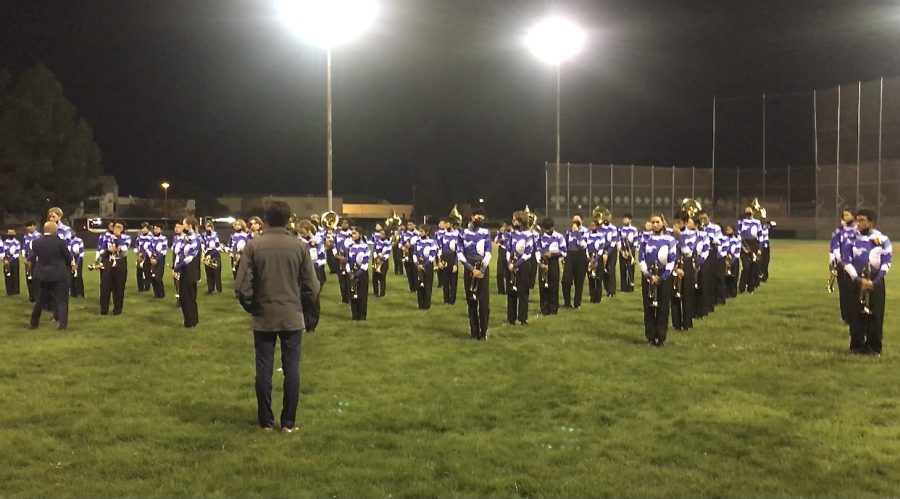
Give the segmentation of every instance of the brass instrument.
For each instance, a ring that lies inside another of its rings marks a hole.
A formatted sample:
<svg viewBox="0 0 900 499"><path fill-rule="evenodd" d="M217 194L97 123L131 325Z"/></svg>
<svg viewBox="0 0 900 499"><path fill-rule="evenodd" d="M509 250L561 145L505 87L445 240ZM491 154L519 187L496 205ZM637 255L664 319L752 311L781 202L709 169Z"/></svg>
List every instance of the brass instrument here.
<svg viewBox="0 0 900 499"><path fill-rule="evenodd" d="M836 264L830 264L829 267L829 276L826 289L828 293L833 293L835 290L835 283L838 276L838 270Z"/></svg>
<svg viewBox="0 0 900 499"><path fill-rule="evenodd" d="M591 214L591 218L599 225L605 221L609 221L611 217L611 213L609 209L604 206L598 205L592 209Z"/></svg>
<svg viewBox="0 0 900 499"><path fill-rule="evenodd" d="M338 225L339 217L337 213L330 210L325 212L321 216L321 223L325 226L327 230L334 231Z"/></svg>
<svg viewBox="0 0 900 499"><path fill-rule="evenodd" d="M383 255L381 252L376 252L374 256L374 267L373 272L378 273L382 273Z"/></svg>
<svg viewBox="0 0 900 499"><path fill-rule="evenodd" d="M110 261L110 268L116 268L119 257L118 256L118 248L117 239L113 239L115 240L111 243L107 243L107 254ZM115 249L115 253L111 247Z"/></svg>
<svg viewBox="0 0 900 499"><path fill-rule="evenodd" d="M508 277L508 281L507 288L510 291L514 294L518 292L517 284L517 276L519 268L514 266L512 271L507 273Z"/></svg>
<svg viewBox="0 0 900 499"><path fill-rule="evenodd" d="M478 301L478 292L481 279L474 278L474 272L471 279L470 286L468 290L472 300ZM481 270L481 261L473 265L474 270Z"/></svg>
<svg viewBox="0 0 900 499"><path fill-rule="evenodd" d="M540 262L540 271L539 276L541 284L545 288L549 288L549 258L543 255L542 254Z"/></svg>
<svg viewBox="0 0 900 499"><path fill-rule="evenodd" d="M742 239L741 245L742 251L749 254L751 259L751 262L756 262L758 258L758 256L756 252L752 252L747 242Z"/></svg>
<svg viewBox="0 0 900 499"><path fill-rule="evenodd" d="M683 275L679 275L679 270L683 273L684 265L683 255L679 254L678 258L676 260L675 266L673 272L673 287L674 297L678 299L682 298L683 279Z"/></svg>
<svg viewBox="0 0 900 499"><path fill-rule="evenodd" d="M732 276L732 267L733 269L732 257L728 254L726 254L726 256L724 260L725 266L725 270L726 276Z"/></svg>
<svg viewBox="0 0 900 499"><path fill-rule="evenodd" d="M754 218L758 219L765 218L766 213L764 208L761 205L757 197L755 197L748 206L752 209Z"/></svg>
<svg viewBox="0 0 900 499"><path fill-rule="evenodd" d="M10 261L8 257L4 257L3 260L3 265L4 273L6 277L11 277L12 274L11 269L11 265Z"/></svg>
<svg viewBox="0 0 900 499"><path fill-rule="evenodd" d="M98 261L97 263L91 264L88 265L88 270L91 271L100 271L105 270L105 266L102 261Z"/></svg>
<svg viewBox="0 0 900 499"><path fill-rule="evenodd" d="M458 210L455 203L454 206L449 215L448 219L453 227L460 227L462 222L462 216Z"/></svg>
<svg viewBox="0 0 900 499"><path fill-rule="evenodd" d="M862 307L861 313L864 315L873 315L870 306L870 300L871 290L867 290L861 287L860 288L860 293L859 298L861 309ZM871 279L871 274L872 274L870 265L867 262L860 275L861 278L866 279Z"/></svg>
<svg viewBox="0 0 900 499"><path fill-rule="evenodd" d="M219 269L219 264L217 260L213 258L213 255L211 254L212 250L207 250L204 255L203 262L205 266L211 269Z"/></svg>
<svg viewBox="0 0 900 499"><path fill-rule="evenodd" d="M650 273L650 277L648 280L650 284L648 291L648 297L651 302L650 306L653 308L659 308L658 297L658 283L654 282L653 278L659 276L659 271L657 266L655 262L649 269Z"/></svg>
<svg viewBox="0 0 900 499"><path fill-rule="evenodd" d="M156 278L155 267L158 263L158 259L154 256L150 256L149 263L150 261L150 275L151 279L155 279Z"/></svg>
<svg viewBox="0 0 900 499"><path fill-rule="evenodd" d="M425 287L425 271L424 266L423 264L419 264L418 266L417 264L417 281L419 285L420 289Z"/></svg>
<svg viewBox="0 0 900 499"><path fill-rule="evenodd" d="M692 218L698 214L702 209L702 205L699 199L683 198L681 205L681 209L686 213Z"/></svg>
<svg viewBox="0 0 900 499"><path fill-rule="evenodd" d="M352 299L359 299L358 290L359 283L358 278L356 275L356 271L358 270L358 267L355 263L348 283L349 289L349 293Z"/></svg>

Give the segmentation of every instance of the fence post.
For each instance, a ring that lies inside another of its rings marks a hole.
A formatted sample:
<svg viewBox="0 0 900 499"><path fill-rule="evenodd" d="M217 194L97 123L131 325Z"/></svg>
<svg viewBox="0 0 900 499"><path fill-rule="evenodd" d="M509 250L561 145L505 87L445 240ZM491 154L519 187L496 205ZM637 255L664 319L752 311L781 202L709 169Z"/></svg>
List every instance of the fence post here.
<svg viewBox="0 0 900 499"><path fill-rule="evenodd" d="M675 198L675 167L676 166L672 165L672 187L671 191L672 207L671 205L672 212L674 215L676 205Z"/></svg>
<svg viewBox="0 0 900 499"><path fill-rule="evenodd" d="M634 214L634 166L635 165L631 164L630 172L631 176L631 190L630 194L631 206L631 212L633 216Z"/></svg>
<svg viewBox="0 0 900 499"><path fill-rule="evenodd" d="M609 165L610 169L610 176L609 180L610 186L610 211L612 211L612 207L615 203L614 199L613 176L613 165L611 164Z"/></svg>
<svg viewBox="0 0 900 499"><path fill-rule="evenodd" d="M791 186L791 167L789 163L787 166L787 216L790 217L791 215L791 199L792 195Z"/></svg>
<svg viewBox="0 0 900 499"><path fill-rule="evenodd" d="M651 207L650 213L652 217L654 211L655 199L655 166L651 164L651 200L650 209Z"/></svg>
<svg viewBox="0 0 900 499"><path fill-rule="evenodd" d="M737 169L737 176L736 187L737 191L735 200L734 213L737 214L739 210L740 198L740 172L741 168L739 166Z"/></svg>

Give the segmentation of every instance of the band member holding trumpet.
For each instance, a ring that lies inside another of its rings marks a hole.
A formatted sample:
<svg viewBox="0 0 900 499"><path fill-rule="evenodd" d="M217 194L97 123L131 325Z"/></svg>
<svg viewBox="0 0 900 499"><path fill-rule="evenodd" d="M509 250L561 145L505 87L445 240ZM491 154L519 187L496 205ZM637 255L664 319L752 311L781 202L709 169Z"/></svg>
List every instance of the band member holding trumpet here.
<svg viewBox="0 0 900 499"><path fill-rule="evenodd" d="M557 315L559 306L560 259L566 257L566 243L563 235L554 230L554 219L547 217L540 223L543 230L538 251L540 255L539 268L540 277L538 281L540 301L540 310L542 315Z"/></svg>
<svg viewBox="0 0 900 499"><path fill-rule="evenodd" d="M849 324L850 316L850 309L855 306L854 294L856 287L845 271L841 255L844 246L852 246L857 236L856 215L852 209L846 207L842 212L841 224L834 232L831 239L829 269L831 276L828 287L829 292L833 291L835 280L838 285L841 318L844 323Z"/></svg>
<svg viewBox="0 0 900 499"><path fill-rule="evenodd" d="M180 247L173 270L173 274L178 281L178 293L180 300L180 305L183 315L183 323L185 328L195 327L199 322L199 317L197 303L197 286L200 276L200 255L202 242L197 230L197 221L192 217L187 217L182 220L183 234L183 242Z"/></svg>
<svg viewBox="0 0 900 499"><path fill-rule="evenodd" d="M43 227L45 236L36 240L29 258L29 264L34 272L34 279L37 283L38 289L37 293L38 299L34 305L28 328L33 329L38 327L41 314L43 309L52 308L53 316L58 322L57 329L62 330L67 329L68 311L68 297L70 274L73 269L72 257L67 248L67 241L55 237L57 226L52 222L46 222Z"/></svg>
<svg viewBox="0 0 900 499"><path fill-rule="evenodd" d="M573 307L577 309L581 304L583 289L583 285L587 270L587 242L588 231L582 224L582 217L578 214L574 214L571 221L571 227L566 234L567 257L565 259L562 281L562 291L565 308ZM575 287L574 301L570 300L573 282Z"/></svg>
<svg viewBox="0 0 900 499"><path fill-rule="evenodd" d="M162 233L162 227L156 223L153 227L153 237L151 241L151 251L149 259L150 267L150 280L153 291L154 299L163 299L165 296L165 288L163 279L166 266L166 257L169 247L168 239Z"/></svg>
<svg viewBox="0 0 900 499"><path fill-rule="evenodd" d="M616 266L618 257L619 239L618 230L611 222L611 212L606 208L601 217L599 229L604 235L607 242L607 249L604 255L603 284L607 297L613 297L616 292Z"/></svg>
<svg viewBox="0 0 900 499"><path fill-rule="evenodd" d="M761 228L761 224L755 217L755 213L756 209L752 205L746 207L744 211L744 217L738 221L738 231L742 239L741 270L739 285L739 293L747 292L752 294L759 285L759 259L761 252L759 244L759 236Z"/></svg>
<svg viewBox="0 0 900 499"><path fill-rule="evenodd" d="M664 217L660 214L656 214L650 217L651 235L641 244L638 255L639 265L643 276L642 283L642 291L644 314L645 337L648 344L652 346L662 347L666 340L669 318L669 310L672 293L672 285L671 276L674 269L677 255L677 245L674 237L666 233L666 225Z"/></svg>
<svg viewBox="0 0 900 499"><path fill-rule="evenodd" d="M83 268L84 241L80 238L76 236L68 241L68 249L72 257L73 263L70 282L70 289L71 297L85 297L84 283L82 274Z"/></svg>
<svg viewBox="0 0 900 499"><path fill-rule="evenodd" d="M507 286L507 324L514 325L518 319L520 325L527 325L528 315L528 301L530 289L530 273L534 271L533 263L534 239L528 224L528 215L523 211L515 211L512 218L512 230L507 239L507 246L509 250L507 267L509 279Z"/></svg>
<svg viewBox="0 0 900 499"><path fill-rule="evenodd" d="M335 232L332 252L339 265L338 277L342 303L350 303L347 286L348 278L346 268L348 248L352 241L351 236L352 232L351 228L351 221L343 217L339 222L339 231Z"/></svg>
<svg viewBox="0 0 900 499"><path fill-rule="evenodd" d="M412 220L406 221L406 230L402 231L400 235L399 243L402 256L402 262L404 266L404 272L406 275L410 292L416 292L418 286L416 281L417 271L412 256L415 251L416 242L420 235L416 229L416 223Z"/></svg>
<svg viewBox="0 0 900 499"><path fill-rule="evenodd" d="M109 313L110 298L112 298L113 306L113 315L120 315L123 310L125 288L128 272L127 257L131 242L131 238L124 233L125 223L117 219L113 224L113 232L105 240L106 247L103 252L101 262L103 270L101 274L100 315L105 315Z"/></svg>
<svg viewBox="0 0 900 499"><path fill-rule="evenodd" d="M458 280L458 252L461 236L459 230L462 218L455 205L450 214L449 219L445 224L445 228L440 240L440 265L443 276L442 282L443 296L443 303L451 305L455 304L457 296Z"/></svg>
<svg viewBox="0 0 900 499"><path fill-rule="evenodd" d="M237 270L243 249L250 239L250 235L248 231L246 223L243 219L237 219L232 226L234 231L230 236L226 251L229 255L232 263L232 270L233 278L236 278Z"/></svg>
<svg viewBox="0 0 900 499"><path fill-rule="evenodd" d="M739 235L732 225L727 225L724 231L725 238L720 246L719 257L724 262L725 268L725 276L726 298L736 298L738 293L738 279L740 267L741 239Z"/></svg>
<svg viewBox="0 0 900 499"><path fill-rule="evenodd" d="M713 222L706 211L701 210L698 214L701 222L701 229L705 231L709 242L709 256L699 272L701 299L697 302L695 317L702 318L713 312L717 303L719 303L718 297L719 293L720 269L724 269L724 263L720 258L720 244L724 244L721 226ZM722 271L721 283L723 302L724 300L724 271Z"/></svg>
<svg viewBox="0 0 900 499"><path fill-rule="evenodd" d="M20 242L16 238L16 234L14 229L8 229L4 237L1 254L5 283L6 293L10 296L20 294L20 281L19 258L22 251Z"/></svg>
<svg viewBox="0 0 900 499"><path fill-rule="evenodd" d="M590 303L600 303L602 299L604 278L606 267L607 252L609 247L608 234L600 229L600 223L596 220L590 221L590 231L587 237L587 247L588 263L587 272L589 295L589 299Z"/></svg>
<svg viewBox="0 0 900 499"><path fill-rule="evenodd" d="M384 228L377 232L374 238L373 249L373 256L374 260L372 277L373 287L373 296L378 297L384 297L386 292L386 276L390 267L390 261L393 245Z"/></svg>
<svg viewBox="0 0 900 499"><path fill-rule="evenodd" d="M625 292L634 292L634 278L636 255L639 242L639 230L632 225L632 217L631 213L624 213L622 221L622 226L619 228L618 235L620 243L619 254L620 284L620 291Z"/></svg>
<svg viewBox="0 0 900 499"><path fill-rule="evenodd" d="M507 272L508 258L508 250L506 244L511 227L507 221L503 221L492 241L497 245L498 254L497 259L497 290L498 294L505 295L508 282Z"/></svg>
<svg viewBox="0 0 900 499"><path fill-rule="evenodd" d="M416 279L416 287L418 308L425 310L430 309L431 303L432 290L434 283L434 269L435 263L439 249L437 243L430 237L430 227L423 225L419 229L419 235L415 242L415 247L413 253L412 259L415 271L413 275Z"/></svg>
<svg viewBox="0 0 900 499"><path fill-rule="evenodd" d="M675 330L687 330L693 327L694 302L695 298L696 268L701 265L705 259L701 253L705 250L699 246L696 228L699 222L692 218L686 213L682 213L680 218L675 221L674 234L677 244L677 257L673 279L673 295L671 308L672 314L672 325Z"/></svg>
<svg viewBox="0 0 900 499"><path fill-rule="evenodd" d="M489 304L490 291L489 286L489 266L491 259L491 240L490 231L482 226L484 221L485 215L483 208L477 206L471 211L470 222L461 237L461 243L457 248L457 260L465 268L463 280L466 294L470 328L470 337L476 340L485 341L488 329L490 309Z"/></svg>
<svg viewBox="0 0 900 499"><path fill-rule="evenodd" d="M351 319L355 321L365 321L367 317L367 306L369 283L370 248L367 242L362 228L355 226L350 231L350 235L347 239L346 254L344 263L347 285L347 291L351 314Z"/></svg>
<svg viewBox="0 0 900 499"><path fill-rule="evenodd" d="M211 294L214 292L222 293L221 270L221 256L222 244L217 233L214 229L212 221L205 222L204 232L201 237L203 256L207 286L207 294Z"/></svg>
<svg viewBox="0 0 900 499"><path fill-rule="evenodd" d="M882 338L885 307L885 277L889 270L892 262L892 246L889 238L876 229L877 215L873 210L863 209L856 213L856 224L859 233L852 242L844 245L841 250L841 261L848 276L856 289L858 300L848 311L850 336L850 353L868 355L880 355L882 351Z"/></svg>
<svg viewBox="0 0 900 499"><path fill-rule="evenodd" d="M35 220L29 220L26 224L26 231L22 239L22 255L25 261L26 285L30 302L35 303L37 296L37 287L32 277L32 269L29 263L31 260L32 245L34 241L42 236L41 232L37 231Z"/></svg>
<svg viewBox="0 0 900 499"><path fill-rule="evenodd" d="M151 286L149 275L149 259L150 247L152 243L152 236L150 233L150 226L148 222L141 223L140 235L134 239L133 250L136 258L136 279L138 292L144 292L149 290Z"/></svg>

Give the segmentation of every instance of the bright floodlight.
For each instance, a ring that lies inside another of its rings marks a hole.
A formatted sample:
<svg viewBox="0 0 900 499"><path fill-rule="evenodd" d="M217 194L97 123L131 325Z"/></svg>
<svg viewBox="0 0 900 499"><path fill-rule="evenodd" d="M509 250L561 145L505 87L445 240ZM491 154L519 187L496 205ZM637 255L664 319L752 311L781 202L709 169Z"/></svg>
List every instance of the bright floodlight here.
<svg viewBox="0 0 900 499"><path fill-rule="evenodd" d="M573 57L584 45L586 38L585 32L573 22L563 17L557 16L551 16L541 21L529 30L525 40L526 45L535 56L545 62L552 64L559 64Z"/></svg>
<svg viewBox="0 0 900 499"><path fill-rule="evenodd" d="M376 0L277 0L278 13L283 23L298 36L317 46L329 48L352 40L367 30L373 25L378 13L378 6Z"/></svg>

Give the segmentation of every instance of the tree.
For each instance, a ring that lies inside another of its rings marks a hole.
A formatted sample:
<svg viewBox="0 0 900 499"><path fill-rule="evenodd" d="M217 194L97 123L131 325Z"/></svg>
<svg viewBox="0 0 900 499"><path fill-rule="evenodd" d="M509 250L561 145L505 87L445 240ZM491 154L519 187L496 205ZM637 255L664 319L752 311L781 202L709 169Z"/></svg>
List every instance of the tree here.
<svg viewBox="0 0 900 499"><path fill-rule="evenodd" d="M50 206L59 206L68 213L98 187L101 170L101 157L99 148L94 141L92 128L82 119L78 119L75 106L65 98L61 84L50 70L41 64L20 74L13 85L9 71L0 70L0 174L4 180L0 184L0 211L11 213L42 213Z"/></svg>

